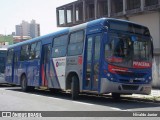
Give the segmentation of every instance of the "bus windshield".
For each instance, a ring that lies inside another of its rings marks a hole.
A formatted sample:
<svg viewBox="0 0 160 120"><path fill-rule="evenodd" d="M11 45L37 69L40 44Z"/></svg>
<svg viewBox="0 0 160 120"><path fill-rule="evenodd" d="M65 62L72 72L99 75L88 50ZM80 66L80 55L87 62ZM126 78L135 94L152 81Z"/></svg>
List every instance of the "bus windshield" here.
<svg viewBox="0 0 160 120"><path fill-rule="evenodd" d="M151 57L151 41L149 37L141 37L134 35L127 34L121 33L110 33L109 36L109 41L105 46L105 57L106 61L112 64L123 67L131 67L131 68L140 66L145 68L150 67L151 67Z"/></svg>

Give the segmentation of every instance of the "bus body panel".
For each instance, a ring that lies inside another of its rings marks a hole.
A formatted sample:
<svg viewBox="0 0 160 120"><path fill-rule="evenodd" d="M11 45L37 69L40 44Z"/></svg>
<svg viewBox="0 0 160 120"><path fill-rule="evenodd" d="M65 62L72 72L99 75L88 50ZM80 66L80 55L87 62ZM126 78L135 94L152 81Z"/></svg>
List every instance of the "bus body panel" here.
<svg viewBox="0 0 160 120"><path fill-rule="evenodd" d="M152 86L150 85L152 84L124 84L110 81L106 78L102 78L101 81L101 85L100 94L111 93L115 93L130 94L134 94L132 93L137 94L145 94L147 95L151 93Z"/></svg>
<svg viewBox="0 0 160 120"><path fill-rule="evenodd" d="M82 91L82 83L83 85L82 81L83 83L82 76L82 69L83 59L82 55L78 55L80 56L73 56L67 57L66 73L66 78L70 75L68 74L75 73L76 74L79 80L80 91Z"/></svg>

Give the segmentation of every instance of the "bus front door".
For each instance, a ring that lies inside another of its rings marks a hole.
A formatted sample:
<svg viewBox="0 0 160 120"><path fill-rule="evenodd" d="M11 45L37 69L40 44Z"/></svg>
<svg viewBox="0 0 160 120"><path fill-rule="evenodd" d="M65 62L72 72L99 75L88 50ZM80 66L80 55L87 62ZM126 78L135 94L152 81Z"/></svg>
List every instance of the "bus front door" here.
<svg viewBox="0 0 160 120"><path fill-rule="evenodd" d="M49 67L50 54L51 50L51 44L46 44L48 45L43 45L42 50L42 60L41 64L42 62L41 67L41 74L42 84L40 85L47 87L48 87L48 79L49 71L48 73Z"/></svg>
<svg viewBox="0 0 160 120"><path fill-rule="evenodd" d="M86 62L86 64L84 68L85 70L83 80L84 80L83 85L85 90L87 90L98 91L99 77L100 79L99 72L99 68L100 58L101 38L101 34L93 34L95 35L91 35L87 36L85 51L85 58L84 58Z"/></svg>

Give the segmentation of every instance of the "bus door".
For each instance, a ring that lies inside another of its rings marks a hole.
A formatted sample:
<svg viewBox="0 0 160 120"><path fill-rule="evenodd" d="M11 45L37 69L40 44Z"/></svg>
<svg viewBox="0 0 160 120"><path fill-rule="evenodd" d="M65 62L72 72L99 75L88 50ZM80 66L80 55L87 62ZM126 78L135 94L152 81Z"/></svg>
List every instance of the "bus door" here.
<svg viewBox="0 0 160 120"><path fill-rule="evenodd" d="M99 76L100 56L100 50L101 46L100 48L101 42L101 34L93 34L95 35L91 35L87 36L85 51L85 58L84 58L86 62L84 69L85 69L84 72L84 78L83 76L84 83L83 81L84 89L87 90L98 91L98 87L100 76Z"/></svg>
<svg viewBox="0 0 160 120"><path fill-rule="evenodd" d="M18 65L19 67L18 63L19 59L18 56L19 56L18 52L14 52L14 64L12 65L14 65L13 69L14 69L13 73L14 77L13 75L13 81L14 83L18 83Z"/></svg>
<svg viewBox="0 0 160 120"><path fill-rule="evenodd" d="M47 88L48 84L49 70L49 65L50 57L51 53L50 55L51 51L51 44L46 44L48 45L43 45L42 50L42 57L41 72L42 82L42 86L46 86Z"/></svg>

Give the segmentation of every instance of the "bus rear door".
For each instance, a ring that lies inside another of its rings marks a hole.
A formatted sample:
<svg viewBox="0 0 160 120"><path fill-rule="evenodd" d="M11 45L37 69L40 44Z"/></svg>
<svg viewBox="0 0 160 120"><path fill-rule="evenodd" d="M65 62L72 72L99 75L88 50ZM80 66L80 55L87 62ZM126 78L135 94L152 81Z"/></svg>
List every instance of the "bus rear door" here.
<svg viewBox="0 0 160 120"><path fill-rule="evenodd" d="M50 55L51 51L51 44L45 44L47 45L43 45L42 50L42 60L41 64L42 62L41 67L41 78L42 82L41 80L42 84L40 85L47 87L48 87L48 83L49 71L48 72L49 68Z"/></svg>

